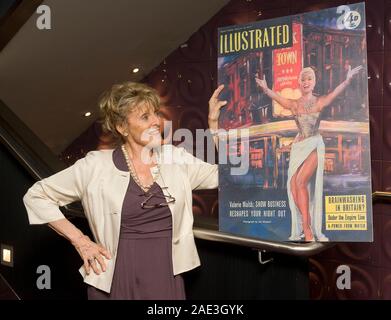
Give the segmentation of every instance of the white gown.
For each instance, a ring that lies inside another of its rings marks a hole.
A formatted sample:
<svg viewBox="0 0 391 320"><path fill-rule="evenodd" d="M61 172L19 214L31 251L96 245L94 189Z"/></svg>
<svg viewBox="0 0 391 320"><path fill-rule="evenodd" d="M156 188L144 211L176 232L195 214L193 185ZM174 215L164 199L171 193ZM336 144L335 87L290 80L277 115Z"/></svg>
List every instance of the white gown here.
<svg viewBox="0 0 391 320"><path fill-rule="evenodd" d="M317 151L318 165L315 173L310 180L308 185L309 203L309 208L311 220L311 225L313 233L317 241L330 241L322 232L323 214L323 180L325 149L325 145L322 136L318 133L319 121L319 112L314 113L304 114L295 117L299 131L298 135L305 137L301 141L292 143L290 154L287 185L287 189L291 214L291 234L288 240L295 241L304 240L301 236L303 232L301 212L296 205L291 190L290 183L292 177L314 149Z"/></svg>

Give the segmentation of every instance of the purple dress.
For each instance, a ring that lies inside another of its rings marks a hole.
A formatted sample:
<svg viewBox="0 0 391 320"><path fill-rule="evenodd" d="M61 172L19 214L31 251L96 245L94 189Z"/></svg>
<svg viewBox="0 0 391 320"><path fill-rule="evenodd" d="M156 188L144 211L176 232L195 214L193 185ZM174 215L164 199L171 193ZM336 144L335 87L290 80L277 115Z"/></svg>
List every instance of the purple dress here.
<svg viewBox="0 0 391 320"><path fill-rule="evenodd" d="M88 300L122 299L130 300L137 299L170 300L185 299L184 283L181 275L173 276L172 253L172 217L168 206L150 209L142 209L141 204L146 198L145 193L131 178L125 197L122 209L120 237L113 280L110 294L88 285ZM159 204L166 201L160 186L154 183L148 193L155 194L146 204ZM116 167L121 170L128 171L127 164L120 148L116 148L113 153L113 160Z"/></svg>

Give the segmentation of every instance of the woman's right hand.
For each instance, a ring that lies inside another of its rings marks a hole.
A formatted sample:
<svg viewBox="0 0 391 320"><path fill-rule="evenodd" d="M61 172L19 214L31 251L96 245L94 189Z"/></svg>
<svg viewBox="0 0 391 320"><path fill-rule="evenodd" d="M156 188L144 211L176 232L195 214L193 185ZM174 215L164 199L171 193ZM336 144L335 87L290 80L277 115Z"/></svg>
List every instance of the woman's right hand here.
<svg viewBox="0 0 391 320"><path fill-rule="evenodd" d="M263 79L259 79L258 77L255 77L255 80L258 86L265 92L268 88L268 86L266 80L265 75L263 75Z"/></svg>
<svg viewBox="0 0 391 320"><path fill-rule="evenodd" d="M110 255L109 251L102 246L90 240L89 236L83 235L76 240L72 243L81 257L84 263L84 267L88 276L90 273L90 268L92 268L96 275L101 274L97 264L98 261L100 268L104 273L106 270L106 266L103 257L108 258L106 259L111 259L111 255Z"/></svg>
<svg viewBox="0 0 391 320"><path fill-rule="evenodd" d="M346 79L349 83L351 81L353 77L359 73L359 71L363 69L363 67L364 66L360 65L352 69L350 64L348 67L347 77L346 75Z"/></svg>

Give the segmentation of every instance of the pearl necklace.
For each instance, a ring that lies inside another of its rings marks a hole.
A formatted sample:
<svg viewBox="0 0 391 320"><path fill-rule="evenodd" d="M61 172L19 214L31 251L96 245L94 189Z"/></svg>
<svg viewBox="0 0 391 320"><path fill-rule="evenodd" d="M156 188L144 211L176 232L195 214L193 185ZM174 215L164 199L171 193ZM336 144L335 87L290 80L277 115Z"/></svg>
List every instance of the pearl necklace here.
<svg viewBox="0 0 391 320"><path fill-rule="evenodd" d="M121 147L123 153L129 170L130 174L137 185L145 192L147 192L152 186L155 182L155 178L154 178L152 183L146 186L142 184L138 176L131 160L129 157L129 156L124 144Z"/></svg>

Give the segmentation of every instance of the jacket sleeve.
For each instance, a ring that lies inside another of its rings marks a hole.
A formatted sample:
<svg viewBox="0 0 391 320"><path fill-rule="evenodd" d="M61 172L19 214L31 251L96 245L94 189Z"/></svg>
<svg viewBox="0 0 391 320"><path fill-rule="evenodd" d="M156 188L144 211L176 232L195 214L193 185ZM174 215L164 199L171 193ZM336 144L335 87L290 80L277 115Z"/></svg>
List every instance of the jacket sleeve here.
<svg viewBox="0 0 391 320"><path fill-rule="evenodd" d="M76 201L81 200L83 189L83 178L86 174L86 170L90 170L89 169L91 159L93 156L91 151L83 158L78 160L71 166L49 177L36 182L27 192L23 197L23 201L27 211L29 222L31 224L43 224L65 218L59 208L60 207Z"/></svg>
<svg viewBox="0 0 391 320"><path fill-rule="evenodd" d="M195 157L183 148L177 148L177 150L180 154L181 161L185 164L188 178L190 182L192 190L209 189L213 189L218 187L218 164L210 164L199 159Z"/></svg>

